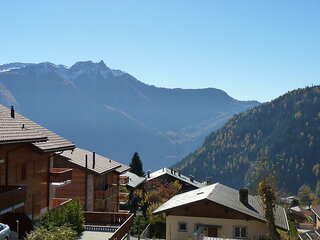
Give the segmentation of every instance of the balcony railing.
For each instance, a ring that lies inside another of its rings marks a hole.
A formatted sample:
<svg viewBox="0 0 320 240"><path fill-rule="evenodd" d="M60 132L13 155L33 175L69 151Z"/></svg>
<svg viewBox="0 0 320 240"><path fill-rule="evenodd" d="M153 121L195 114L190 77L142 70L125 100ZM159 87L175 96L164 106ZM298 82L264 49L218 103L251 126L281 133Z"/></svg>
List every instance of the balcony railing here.
<svg viewBox="0 0 320 240"><path fill-rule="evenodd" d="M50 174L50 182L53 183L61 183L70 182L72 179L72 169L62 168L53 168L55 169L51 169Z"/></svg>
<svg viewBox="0 0 320 240"><path fill-rule="evenodd" d="M26 187L24 186L0 186L0 215L11 211L24 205L26 198Z"/></svg>
<svg viewBox="0 0 320 240"><path fill-rule="evenodd" d="M117 186L113 186L111 187L106 190L96 190L95 193L95 199L106 199L113 195L117 193Z"/></svg>
<svg viewBox="0 0 320 240"><path fill-rule="evenodd" d="M72 199L66 198L52 198L51 200L51 204L52 208L56 208L61 207L68 203L72 201Z"/></svg>
<svg viewBox="0 0 320 240"><path fill-rule="evenodd" d="M129 182L129 177L127 176L120 176L119 179L119 184L123 186L127 185Z"/></svg>
<svg viewBox="0 0 320 240"><path fill-rule="evenodd" d="M119 193L119 200L120 204L126 204L129 200L129 193Z"/></svg>

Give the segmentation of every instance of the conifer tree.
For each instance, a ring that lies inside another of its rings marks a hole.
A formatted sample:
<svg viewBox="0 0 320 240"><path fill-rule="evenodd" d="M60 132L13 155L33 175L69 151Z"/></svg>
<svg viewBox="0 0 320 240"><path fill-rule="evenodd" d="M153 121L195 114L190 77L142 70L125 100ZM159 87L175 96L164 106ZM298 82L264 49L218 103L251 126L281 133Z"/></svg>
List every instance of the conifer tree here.
<svg viewBox="0 0 320 240"><path fill-rule="evenodd" d="M141 161L138 153L136 152L135 152L131 160L130 166L131 168L130 172L131 172L141 177L145 176L144 175L143 166L142 161Z"/></svg>

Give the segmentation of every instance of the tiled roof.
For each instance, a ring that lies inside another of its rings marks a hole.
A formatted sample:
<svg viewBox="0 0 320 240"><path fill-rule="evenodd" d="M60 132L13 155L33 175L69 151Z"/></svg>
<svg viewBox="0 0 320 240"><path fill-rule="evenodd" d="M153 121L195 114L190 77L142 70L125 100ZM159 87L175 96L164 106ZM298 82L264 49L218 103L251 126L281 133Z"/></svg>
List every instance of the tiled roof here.
<svg viewBox="0 0 320 240"><path fill-rule="evenodd" d="M134 188L138 187L139 185L143 183L146 179L145 177L140 177L133 173L128 171L129 172L127 172L123 174L122 175L122 176L126 176L129 177L129 181L128 186Z"/></svg>
<svg viewBox="0 0 320 240"><path fill-rule="evenodd" d="M302 240L319 240L320 238L320 229L316 230L312 230L304 233L299 234L299 238Z"/></svg>
<svg viewBox="0 0 320 240"><path fill-rule="evenodd" d="M87 168L88 170L99 174L103 174L107 173L111 171L116 171L120 173L124 173L122 172L128 170L131 168L125 165L124 165L105 157L98 154L95 154L95 165L93 169L93 152L79 148L76 148L72 151L65 151L60 155L62 156L69 159L69 162L77 165L83 168L85 168L85 159L87 154L87 161L88 165Z"/></svg>
<svg viewBox="0 0 320 240"><path fill-rule="evenodd" d="M24 142L29 142L46 141L47 137L41 133L31 128L25 126L10 116L10 112L5 111L4 112L2 108L0 108L0 144Z"/></svg>
<svg viewBox="0 0 320 240"><path fill-rule="evenodd" d="M11 119L11 110L7 108L0 104L0 111L1 125L6 127L0 129L1 140L5 142L5 139L18 140L19 138L27 140L32 140L33 144L37 147L44 152L50 152L71 149L76 145L43 127L36 123L24 117L17 113L15 113L15 117ZM23 130L21 130L23 125ZM37 137L33 140L31 139Z"/></svg>
<svg viewBox="0 0 320 240"><path fill-rule="evenodd" d="M264 215L264 211L260 197L256 196L249 195L248 199L249 203L248 205L243 204L239 199L239 191L235 189L231 188L219 183L211 185L198 189L181 194L175 196L158 208L154 213L164 212L170 209L189 204L202 200L206 199L242 213L260 220L266 221ZM288 229L288 225L285 211L282 207L277 205L274 212L275 214L275 221L277 226L283 229Z"/></svg>
<svg viewBox="0 0 320 240"><path fill-rule="evenodd" d="M319 205L315 207L310 208L312 209L310 210L314 213L320 218L320 205Z"/></svg>
<svg viewBox="0 0 320 240"><path fill-rule="evenodd" d="M191 182L190 178L183 175L178 173L177 171L172 171L172 170L167 168L163 168L150 174L150 178L147 178L147 181L157 178L164 175L169 175L177 179L189 184L198 188L204 187L205 186L201 183L197 181L193 180Z"/></svg>

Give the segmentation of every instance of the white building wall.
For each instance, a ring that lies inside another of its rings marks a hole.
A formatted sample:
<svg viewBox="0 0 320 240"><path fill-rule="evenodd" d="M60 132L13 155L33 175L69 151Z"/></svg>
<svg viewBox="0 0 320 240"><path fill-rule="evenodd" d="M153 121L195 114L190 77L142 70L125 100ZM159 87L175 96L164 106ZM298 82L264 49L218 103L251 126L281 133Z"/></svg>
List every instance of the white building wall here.
<svg viewBox="0 0 320 240"><path fill-rule="evenodd" d="M251 220L246 221L246 220L227 219L215 218L185 217L187 216L170 216L170 215L166 217L166 240L178 240L193 239L196 224L217 225L222 226L222 228L218 228L218 237L223 238L230 238L234 237L233 234L233 226L240 226L247 227L248 235L247 239L252 240L258 240L260 236L265 236L268 231L268 227L267 224L259 221ZM178 232L178 223L180 222L187 223L187 232Z"/></svg>

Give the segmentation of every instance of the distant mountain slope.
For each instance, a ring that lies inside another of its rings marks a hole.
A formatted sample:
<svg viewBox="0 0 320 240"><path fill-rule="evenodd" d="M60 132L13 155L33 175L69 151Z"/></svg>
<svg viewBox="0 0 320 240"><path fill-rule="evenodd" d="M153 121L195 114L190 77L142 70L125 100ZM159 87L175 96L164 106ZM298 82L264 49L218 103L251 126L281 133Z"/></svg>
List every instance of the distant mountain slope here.
<svg viewBox="0 0 320 240"><path fill-rule="evenodd" d="M67 138L73 140L80 147L92 150L120 162L128 163L135 151L139 152L145 168L154 170L172 164L200 145L207 134L220 126L233 115L260 103L253 101L239 101L232 98L221 90L212 88L204 89L173 89L159 88L142 83L127 73L109 68L102 62L96 63L89 62L78 62L69 68L62 65L56 65L47 62L38 64L22 63L15 63L0 65L0 102L6 105L14 104L18 110L26 116Z"/></svg>
<svg viewBox="0 0 320 240"><path fill-rule="evenodd" d="M313 187L320 177L320 86L316 86L296 90L288 93L278 98L271 102L260 105L252 109L234 116L220 129L212 133L207 137L203 146L174 166L174 167L181 168L183 173L193 174L196 178L203 179L207 176L213 176L214 181L220 181L228 185L235 187L240 187L244 185L250 185L259 175L260 171L266 171L257 164L254 163L258 160L267 161L267 167L271 169L271 163L275 164L275 172L279 179L279 186L288 191L295 191L303 184L308 184Z"/></svg>

